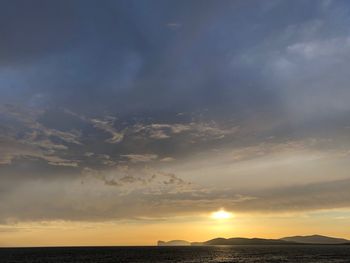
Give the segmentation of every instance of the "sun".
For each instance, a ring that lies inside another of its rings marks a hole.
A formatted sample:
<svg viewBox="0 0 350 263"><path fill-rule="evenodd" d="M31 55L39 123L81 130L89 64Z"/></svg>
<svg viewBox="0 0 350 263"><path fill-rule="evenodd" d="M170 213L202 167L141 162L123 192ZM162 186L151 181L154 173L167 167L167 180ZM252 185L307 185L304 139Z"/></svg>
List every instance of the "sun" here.
<svg viewBox="0 0 350 263"><path fill-rule="evenodd" d="M211 218L216 219L228 219L233 217L233 214L229 212L225 211L223 208L219 210L214 212L211 214Z"/></svg>

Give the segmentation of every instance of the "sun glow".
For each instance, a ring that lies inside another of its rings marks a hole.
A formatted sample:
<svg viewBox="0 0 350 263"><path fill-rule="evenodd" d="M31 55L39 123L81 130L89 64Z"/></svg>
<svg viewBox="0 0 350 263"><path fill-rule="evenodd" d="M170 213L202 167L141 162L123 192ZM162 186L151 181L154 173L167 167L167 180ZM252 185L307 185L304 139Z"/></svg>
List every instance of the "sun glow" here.
<svg viewBox="0 0 350 263"><path fill-rule="evenodd" d="M233 214L224 210L225 209L221 209L217 211L212 213L211 216L211 218L216 219L228 219L233 217Z"/></svg>

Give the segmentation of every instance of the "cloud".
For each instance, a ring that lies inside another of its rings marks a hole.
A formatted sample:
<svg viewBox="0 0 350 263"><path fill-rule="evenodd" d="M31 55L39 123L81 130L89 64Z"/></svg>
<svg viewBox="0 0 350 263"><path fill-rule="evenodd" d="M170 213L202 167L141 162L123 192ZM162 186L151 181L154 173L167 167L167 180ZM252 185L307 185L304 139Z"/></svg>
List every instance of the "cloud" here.
<svg viewBox="0 0 350 263"><path fill-rule="evenodd" d="M50 112L12 109L2 112L4 132L2 138L3 163L0 168L2 174L0 194L8 204L1 209L2 221L6 222L10 219L23 220L86 220L99 221L132 217L162 217L177 214L186 214L208 212L220 205L241 213L296 211L296 207L302 211L310 211L330 208L330 203L325 200L327 196L331 196L335 207L345 207L347 197L344 193L344 203L330 193L343 182L346 186L348 169L346 148L338 148L338 142L345 146L342 137L330 139L326 137L305 135L300 138L292 138L277 126L256 127L256 123L222 123L218 121L199 121L167 123L139 120L136 124L112 117L94 118L82 117L78 114L64 111ZM168 135L166 147L170 149L181 144L183 148L168 154L162 151L163 140L152 138L148 135L157 130L162 131ZM117 130L122 127L124 138L118 143L110 143L106 141L112 134L105 130L111 128ZM18 212L24 205L15 201L20 196L29 202L38 204L31 213L29 208ZM20 132L20 127L26 131L26 135L16 141L16 133ZM58 127L48 121L55 115L55 120L65 124ZM319 194L320 204L302 199L312 199ZM324 191L320 189L328 182L335 185ZM66 195L65 199L56 203L61 193ZM53 191L51 199L43 198ZM128 208L138 202L140 203L133 209ZM287 195L283 197L283 193L290 193L289 202ZM328 175L332 172L333 176L331 182ZM276 209L271 209L267 204L272 204ZM324 197L317 191L325 193ZM258 131L260 138L255 137ZM53 139L53 135L61 140ZM33 136L33 130L38 133ZM96 193L91 193L92 188Z"/></svg>
<svg viewBox="0 0 350 263"><path fill-rule="evenodd" d="M102 130L107 132L111 134L112 137L106 140L106 142L111 143L118 143L123 140L123 133L121 133L117 131L113 127L114 119L113 117L109 117L109 120L104 120L92 119L91 121L95 127Z"/></svg>
<svg viewBox="0 0 350 263"><path fill-rule="evenodd" d="M175 161L175 158L170 157L167 157L163 158L159 161L164 162L168 162Z"/></svg>
<svg viewBox="0 0 350 263"><path fill-rule="evenodd" d="M342 208L350 207L350 196L347 190L350 183L350 179L345 179L343 180L332 180L325 182L321 182L313 183L297 186L284 187L279 189L270 189L259 193L255 193L255 199L243 203L241 207L235 207L236 211L265 212L275 213L282 212L290 212L322 210Z"/></svg>
<svg viewBox="0 0 350 263"><path fill-rule="evenodd" d="M37 119L41 112L30 109L17 108L10 105L0 108L0 116L3 120L2 124L2 128L5 132L1 135L2 139L0 143L2 146L0 162L4 164L10 164L14 158L25 156L30 156L43 159L54 165L66 165L77 166L78 161L61 157L56 153L68 150L69 145L80 145L79 139L80 133L75 131L64 132L48 128L40 124Z"/></svg>
<svg viewBox="0 0 350 263"><path fill-rule="evenodd" d="M157 191L157 186L161 188L165 185L172 186L176 186L177 191L181 188L190 186L190 183L183 180L172 173L162 171L156 168L150 166L140 167L135 167L127 165L120 165L108 170L100 171L89 169L85 169L83 174L87 176L86 180L89 180L89 176L95 178L102 180L106 185L112 186L116 186L127 191L134 190L140 188L144 190L142 191L147 191L151 189L154 189L150 191Z"/></svg>
<svg viewBox="0 0 350 263"><path fill-rule="evenodd" d="M15 0L1 3L0 12L1 55L0 70L0 221L13 220L107 220L141 217L162 217L171 215L204 212L224 205L237 212L256 212L307 211L349 206L347 193L349 164L347 159L349 150L349 51L349 5L343 1L234 1L230 2L204 1L149 1L64 1L48 2L33 0L29 3Z"/></svg>
<svg viewBox="0 0 350 263"><path fill-rule="evenodd" d="M139 133L141 132L153 139L165 139L173 137L179 135L184 134L188 134L192 139L197 138L203 138L218 139L223 138L227 135L233 135L238 131L238 127L233 126L226 127L222 127L214 121L208 122L192 122L184 124L178 123L169 124L167 123L155 123L148 125L141 125L139 124L134 127L135 131ZM229 124L227 125L233 125Z"/></svg>
<svg viewBox="0 0 350 263"><path fill-rule="evenodd" d="M56 165L75 166L80 168L105 169L115 166L122 162L129 162L135 164L149 162L163 162L177 159L177 155L189 154L194 147L206 149L206 144L216 140L225 140L237 135L237 128L231 124L219 124L214 121L207 122L173 123L152 123L148 124L142 119L135 124L127 120L119 119L110 115L99 118L87 117L65 109L53 109L41 110L31 107L20 107L9 104L1 107L2 129L2 151L1 163L10 164L12 159L23 156L28 156L45 160L50 164ZM166 138L159 139L156 135L163 134ZM175 115L166 115L170 117Z"/></svg>
<svg viewBox="0 0 350 263"><path fill-rule="evenodd" d="M31 188L26 190L20 187L5 197L6 203L1 209L2 221L6 222L9 218L13 220L55 220L60 219L69 220L98 221L122 219L127 218L158 217L162 218L178 214L188 215L208 212L214 210L220 205L237 213L279 213L323 210L348 207L350 198L347 190L349 186L349 180L341 180L322 183L316 183L290 187L283 187L279 189L267 189L253 194L234 192L232 190L218 191L190 188L174 191L151 191L140 188L136 191L121 192L113 190L115 186L119 188L122 184L109 183L105 182L103 186L94 180L85 181L83 185L77 182L70 182L70 186L62 183L58 184L46 183L46 189L39 190L39 186L34 182L30 184ZM35 208L26 208L21 200L29 200L36 203ZM132 177L122 177L120 182L127 184L136 183ZM18 206L22 207L21 211L15 210L8 205L15 204L15 195L22 197L16 201ZM47 191L51 192L50 198L45 200L41 197L46 196ZM59 198L61 190L67 194L65 198ZM94 184L95 193L89 193L90 189Z"/></svg>
<svg viewBox="0 0 350 263"><path fill-rule="evenodd" d="M153 154L127 154L125 155L121 155L121 157L125 157L126 158L132 162L136 163L139 162L148 162L156 160L158 157L157 155Z"/></svg>
<svg viewBox="0 0 350 263"><path fill-rule="evenodd" d="M3 223L10 219L15 220L57 220L100 221L130 218L157 217L164 218L176 215L191 215L209 212L222 206L237 213L264 213L305 212L336 208L348 207L350 198L347 196L349 179L347 174L348 168L346 157L331 149L327 153L318 151L316 142L292 142L279 144L271 143L234 150L224 150L198 155L187 163L167 162L165 167L149 166L133 166L131 162L105 170L85 169L81 176L58 176L48 180L21 180L21 184L14 185L5 192L0 191L5 205L0 206ZM36 204L35 208L27 208L18 199ZM330 171L335 175L329 179ZM15 164L16 169L22 166ZM45 170L37 170L41 173ZM215 177L209 175L215 173Z"/></svg>
<svg viewBox="0 0 350 263"><path fill-rule="evenodd" d="M297 43L287 47L287 52L291 54L300 56L304 59L310 60L317 59L321 59L328 56L328 59L332 59L332 57L341 55L342 56L347 54L346 50L350 49L350 37L345 38L337 38L329 39L318 41L305 42Z"/></svg>

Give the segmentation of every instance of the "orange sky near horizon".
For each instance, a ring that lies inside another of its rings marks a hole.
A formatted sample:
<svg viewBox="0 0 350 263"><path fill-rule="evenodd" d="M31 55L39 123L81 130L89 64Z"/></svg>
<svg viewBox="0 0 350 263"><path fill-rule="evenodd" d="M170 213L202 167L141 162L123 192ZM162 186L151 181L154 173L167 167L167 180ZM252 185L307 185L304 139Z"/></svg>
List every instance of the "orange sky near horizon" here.
<svg viewBox="0 0 350 263"><path fill-rule="evenodd" d="M160 222L154 221L145 222L127 221L97 223L71 222L60 221L35 223L21 223L11 227L2 228L0 232L0 247L64 246L154 246L158 240L169 240L178 239L187 240L191 242L207 240L218 237L228 238L233 237L244 237L279 238L287 236L319 234L350 239L349 217L334 217L331 221L329 216L300 214L278 215L246 215L240 214L228 219L214 219L209 216L194 217L188 218L184 217L164 220Z"/></svg>

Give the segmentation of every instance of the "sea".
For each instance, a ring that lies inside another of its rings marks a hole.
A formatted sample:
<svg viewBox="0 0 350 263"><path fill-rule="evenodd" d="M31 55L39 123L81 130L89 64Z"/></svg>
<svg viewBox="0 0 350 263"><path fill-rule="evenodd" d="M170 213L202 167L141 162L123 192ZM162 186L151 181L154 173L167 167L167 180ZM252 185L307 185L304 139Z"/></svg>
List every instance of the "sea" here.
<svg viewBox="0 0 350 263"><path fill-rule="evenodd" d="M88 263L118 263L116 262L155 263L161 262L170 263L178 262L191 263L218 262L222 263L227 262L257 262L261 263L268 262L291 262L295 263L306 262L320 262L324 263L343 262L350 263L350 246L342 245L289 245L277 246L279 245L267 246L238 245L236 246L215 246L181 247L61 247L39 248L0 248L0 263L7 263Z"/></svg>

